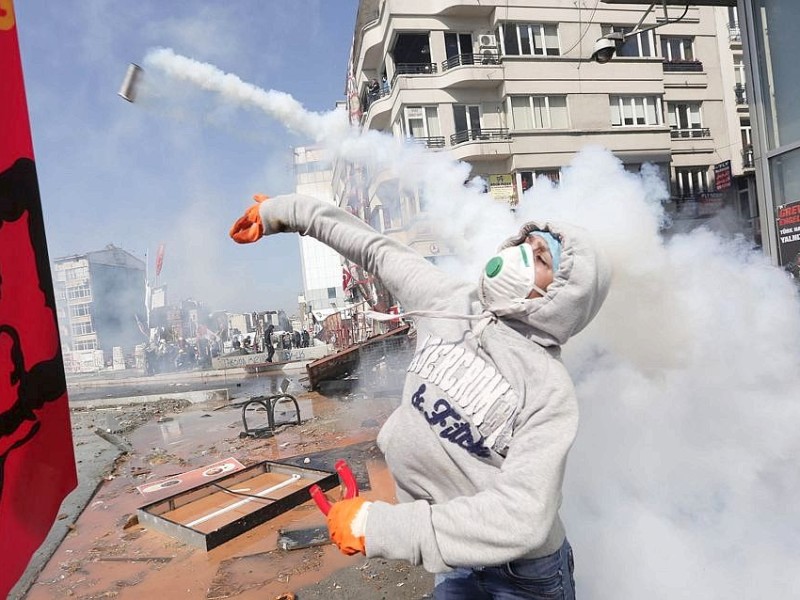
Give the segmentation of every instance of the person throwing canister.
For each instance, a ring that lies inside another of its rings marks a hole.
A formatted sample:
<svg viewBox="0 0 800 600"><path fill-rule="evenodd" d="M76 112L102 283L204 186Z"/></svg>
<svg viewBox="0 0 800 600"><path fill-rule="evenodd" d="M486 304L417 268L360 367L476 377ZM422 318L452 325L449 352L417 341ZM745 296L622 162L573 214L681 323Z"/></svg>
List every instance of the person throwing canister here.
<svg viewBox="0 0 800 600"><path fill-rule="evenodd" d="M450 276L407 246L381 234L346 211L310 197L293 194L268 199L262 195L231 228L230 236L239 243L252 243L267 235L290 231L314 237L380 279L417 325L416 351L408 367L401 402L382 427L377 440L397 485L398 505L359 497L334 502L327 519L331 538L344 553L405 560L436 574L435 599L575 599L573 555L559 513L567 456L578 429L578 404L571 379L560 359L560 347L594 318L607 294L611 277L609 264L584 229L565 224L528 222L488 260L476 285Z"/></svg>

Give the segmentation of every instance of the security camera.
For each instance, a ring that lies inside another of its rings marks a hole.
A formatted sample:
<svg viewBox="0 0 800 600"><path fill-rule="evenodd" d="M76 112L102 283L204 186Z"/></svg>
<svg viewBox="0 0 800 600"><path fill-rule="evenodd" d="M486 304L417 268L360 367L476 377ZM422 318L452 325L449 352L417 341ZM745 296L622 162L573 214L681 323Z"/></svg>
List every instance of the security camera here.
<svg viewBox="0 0 800 600"><path fill-rule="evenodd" d="M613 57L616 51L617 45L615 41L606 37L602 37L597 40L593 48L591 59L601 64L604 64L610 61Z"/></svg>

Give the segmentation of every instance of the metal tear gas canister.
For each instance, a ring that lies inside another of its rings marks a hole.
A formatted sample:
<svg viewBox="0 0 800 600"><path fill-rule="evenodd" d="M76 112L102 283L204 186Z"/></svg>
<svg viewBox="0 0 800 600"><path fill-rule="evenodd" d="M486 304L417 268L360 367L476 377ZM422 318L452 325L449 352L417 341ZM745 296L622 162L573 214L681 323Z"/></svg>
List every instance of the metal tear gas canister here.
<svg viewBox="0 0 800 600"><path fill-rule="evenodd" d="M130 102L134 102L135 100L137 91L136 86L144 70L139 65L132 63L128 67L125 77L118 93L119 96Z"/></svg>

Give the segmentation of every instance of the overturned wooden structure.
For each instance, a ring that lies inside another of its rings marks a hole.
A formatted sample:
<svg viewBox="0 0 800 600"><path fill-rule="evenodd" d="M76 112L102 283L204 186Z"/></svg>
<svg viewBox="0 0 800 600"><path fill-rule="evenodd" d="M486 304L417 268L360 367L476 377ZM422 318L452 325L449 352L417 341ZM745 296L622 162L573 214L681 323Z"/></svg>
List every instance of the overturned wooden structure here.
<svg viewBox="0 0 800 600"><path fill-rule="evenodd" d="M309 383L312 390L318 390L321 382L340 379L358 374L371 374L378 377L394 369L405 370L405 364L413 351L413 340L409 337L410 325L402 325L386 333L375 336L364 341L347 347L340 351L312 362L306 365Z"/></svg>

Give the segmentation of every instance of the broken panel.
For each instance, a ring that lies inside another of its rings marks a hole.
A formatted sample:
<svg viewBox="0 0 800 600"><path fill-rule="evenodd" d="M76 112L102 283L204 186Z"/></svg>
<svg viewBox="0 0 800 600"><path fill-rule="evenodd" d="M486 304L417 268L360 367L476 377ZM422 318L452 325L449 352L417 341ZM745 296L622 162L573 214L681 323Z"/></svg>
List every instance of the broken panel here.
<svg viewBox="0 0 800 600"><path fill-rule="evenodd" d="M243 470L144 506L138 509L139 522L145 526L169 535L198 548L209 550L309 500L309 488L316 484L326 491L338 486L338 476L334 473L268 461L264 461Z"/></svg>

